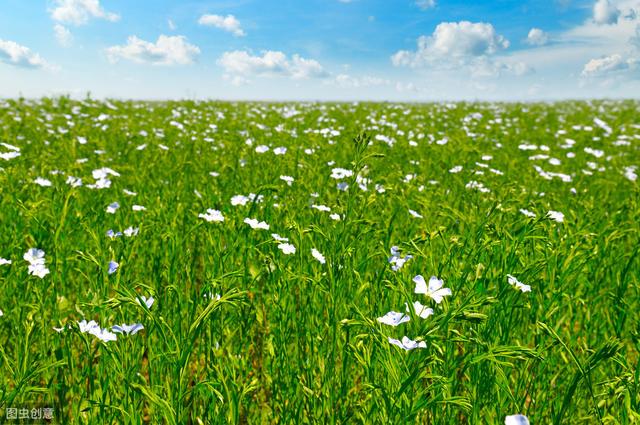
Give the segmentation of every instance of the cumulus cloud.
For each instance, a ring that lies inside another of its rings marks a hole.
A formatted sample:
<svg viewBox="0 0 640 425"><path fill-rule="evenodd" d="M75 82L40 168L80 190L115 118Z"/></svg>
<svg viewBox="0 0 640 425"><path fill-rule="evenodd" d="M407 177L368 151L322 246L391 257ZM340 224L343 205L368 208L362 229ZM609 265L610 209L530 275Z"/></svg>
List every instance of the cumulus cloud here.
<svg viewBox="0 0 640 425"><path fill-rule="evenodd" d="M201 16L198 21L199 24L205 26L211 26L232 33L234 36L239 37L245 36L246 34L242 29L239 20L235 16L231 15L226 16L206 14Z"/></svg>
<svg viewBox="0 0 640 425"><path fill-rule="evenodd" d="M51 11L51 15L54 20L63 23L78 25L85 25L91 18L102 19L113 22L118 21L121 17L117 14L105 11L101 6L99 0L54 0L56 6Z"/></svg>
<svg viewBox="0 0 640 425"><path fill-rule="evenodd" d="M230 79L235 84L247 83L250 77L261 77L265 76L270 77L276 76L285 77L296 79L325 78L329 75L324 69L318 61L311 59L306 59L296 54L289 58L282 52L278 51L266 51L259 55L251 55L248 51L234 51L226 52L219 58L218 63L224 69L226 78Z"/></svg>
<svg viewBox="0 0 640 425"><path fill-rule="evenodd" d="M110 47L105 50L109 61L113 63L117 62L121 59L129 60L138 63L147 63L155 65L184 65L191 64L200 53L200 49L196 46L188 43L186 37L182 36L170 36L160 35L155 43L146 41L134 36L130 36L125 45L119 45Z"/></svg>
<svg viewBox="0 0 640 425"><path fill-rule="evenodd" d="M416 51L401 50L395 53L390 59L395 66L404 66L417 67L443 60L464 63L471 59L494 54L509 47L509 41L501 35L497 34L493 26L488 23L474 23L467 21L459 22L443 22L438 25L431 36L422 36L418 38Z"/></svg>
<svg viewBox="0 0 640 425"><path fill-rule="evenodd" d="M420 9L425 10L436 7L436 0L416 0L416 4Z"/></svg>
<svg viewBox="0 0 640 425"><path fill-rule="evenodd" d="M61 46L65 47L69 47L72 43L73 37L70 31L64 26L60 24L56 24L53 29L56 39Z"/></svg>
<svg viewBox="0 0 640 425"><path fill-rule="evenodd" d="M33 52L28 48L13 41L5 40L0 39L0 62L2 62L19 67L28 68L48 68L49 64L38 54Z"/></svg>
<svg viewBox="0 0 640 425"><path fill-rule="evenodd" d="M531 28L526 39L526 43L532 46L542 46L548 43L549 38L547 33L542 30L538 28Z"/></svg>
<svg viewBox="0 0 640 425"><path fill-rule="evenodd" d="M581 74L582 77L587 78L599 78L622 74L637 68L638 61L633 58L625 58L619 54L613 54L613 55L592 59L586 63Z"/></svg>
<svg viewBox="0 0 640 425"><path fill-rule="evenodd" d="M601 25L609 25L617 23L619 17L621 13L619 9L613 4L608 0L597 0L593 7L593 20L596 24Z"/></svg>

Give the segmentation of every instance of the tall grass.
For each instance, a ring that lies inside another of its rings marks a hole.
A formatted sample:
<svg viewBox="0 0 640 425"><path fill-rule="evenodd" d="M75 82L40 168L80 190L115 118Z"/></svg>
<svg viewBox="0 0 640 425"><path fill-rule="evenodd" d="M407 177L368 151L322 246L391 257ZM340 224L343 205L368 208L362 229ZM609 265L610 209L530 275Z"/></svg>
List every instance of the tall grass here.
<svg viewBox="0 0 640 425"><path fill-rule="evenodd" d="M457 424L502 423L506 414L523 413L534 423L640 423L639 373L640 193L626 166L640 166L640 123L637 102L571 102L551 104L285 104L193 102L106 102L61 98L0 102L0 141L20 148L20 156L0 162L0 257L13 261L0 269L0 408L50 406L61 423L414 423ZM102 327L140 322L143 331L106 342L79 330L78 321L94 320ZM440 304L414 292L414 275L439 276L453 293ZM375 320L391 310L402 312L417 299L435 311L425 320L410 311L410 321L393 328ZM49 274L42 279L28 274L24 252L35 247L45 250ZM92 171L106 166L117 172L107 189L90 189ZM392 245L414 257L395 272L388 261ZM388 342L405 335L427 345L407 352ZM285 256L271 232L290 239L297 252ZM226 220L212 223L198 217L209 208L220 210ZM123 231L130 226L140 228L137 236L108 238L106 230ZM572 181L543 178L533 167L570 176ZM254 230L243 222L246 217L268 222L270 230ZM532 288L524 293L507 282L508 273ZM232 206L232 196L256 194L245 206ZM337 166L354 172L339 181L330 176ZM64 183L70 175L83 179L80 188ZM563 212L562 224L547 217L547 211ZM313 247L326 257L325 265L311 257ZM38 176L52 181L49 188L32 183ZM470 180L482 183L489 193L468 187ZM139 302L139 295L156 299L150 308ZM105 211L112 201L121 205L114 215ZM107 272L111 260L120 263L116 273ZM311 204L330 206L331 213L311 208ZM595 117L607 122L611 132L593 122ZM274 155L275 147L287 147L286 155ZM255 152L259 144L271 147L267 153ZM295 178L291 186L279 178L284 175ZM536 213L536 218L525 217L520 208ZM536 150L522 150L521 144L537 145ZM604 151L600 158L584 148Z"/></svg>

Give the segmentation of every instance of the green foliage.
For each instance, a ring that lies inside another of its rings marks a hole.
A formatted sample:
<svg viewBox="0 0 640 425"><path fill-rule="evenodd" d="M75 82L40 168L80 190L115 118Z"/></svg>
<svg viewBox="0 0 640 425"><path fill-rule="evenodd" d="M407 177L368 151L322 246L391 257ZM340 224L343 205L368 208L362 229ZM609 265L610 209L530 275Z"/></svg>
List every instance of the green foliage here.
<svg viewBox="0 0 640 425"><path fill-rule="evenodd" d="M53 406L60 423L358 423L499 424L507 414L523 413L534 423L640 423L638 352L640 345L640 215L638 182L624 175L640 163L640 116L637 102L571 102L552 104L280 104L196 102L104 102L63 99L0 102L0 142L20 148L20 156L0 162L0 257L13 261L0 269L0 407ZM78 321L94 320L102 327L140 322L143 330L107 343L79 330ZM438 276L453 293L440 304L414 292L413 276ZM409 310L410 321L393 328L375 320L390 311L402 312L416 300L435 310L426 320ZM50 273L42 279L28 274L24 253L33 246L44 250ZM106 166L117 172L107 189L91 189L92 171ZM388 262L392 245L413 257L396 272ZM427 345L407 352L388 342L406 336ZM285 256L271 232L287 237L297 252ZM225 216L224 222L207 222L198 216L211 207ZM137 236L109 238L106 230L123 231L130 226L140 228ZM270 231L250 229L244 218L267 221ZM532 289L524 293L507 282L508 273ZM233 195L256 195L244 206L230 204ZM354 172L339 181L330 177L337 166ZM548 210L565 213L562 224L546 217ZM570 176L545 178L533 167ZM69 175L83 179L80 188L65 183ZM52 181L50 188L33 184L38 176ZM140 296L156 298L151 309L140 303ZM311 256L312 247L326 257L324 265ZM611 126L611 132L593 123L596 116ZM106 272L112 259L120 264L115 274ZM112 215L105 209L116 200L121 207ZM311 208L312 204L329 206L331 213ZM285 155L274 155L276 147L287 147ZM520 208L536 213L536 218L525 217ZM585 147L603 151L602 157L588 152ZM537 145L536 150L522 150L521 144ZM490 191L473 189L472 180ZM272 148L258 154L259 144ZM280 176L294 177L290 186ZM12 150L0 144L0 154Z"/></svg>

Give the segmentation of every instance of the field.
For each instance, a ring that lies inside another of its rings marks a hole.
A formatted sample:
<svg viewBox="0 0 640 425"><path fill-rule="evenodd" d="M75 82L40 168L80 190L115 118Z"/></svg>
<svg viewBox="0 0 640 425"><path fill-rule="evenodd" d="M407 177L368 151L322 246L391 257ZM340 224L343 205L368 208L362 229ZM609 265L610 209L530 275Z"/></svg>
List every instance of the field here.
<svg viewBox="0 0 640 425"><path fill-rule="evenodd" d="M0 409L53 408L53 418L63 423L261 423L500 424L510 415L525 414L533 424L640 424L640 189L640 104L634 100L519 104L466 103L446 104L132 102L58 99L0 101Z"/></svg>

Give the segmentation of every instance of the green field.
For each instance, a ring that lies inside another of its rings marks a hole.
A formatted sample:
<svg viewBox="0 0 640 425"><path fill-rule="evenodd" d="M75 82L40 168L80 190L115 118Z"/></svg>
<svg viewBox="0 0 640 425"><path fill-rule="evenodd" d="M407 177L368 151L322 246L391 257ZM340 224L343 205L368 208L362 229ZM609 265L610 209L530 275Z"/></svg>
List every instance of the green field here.
<svg viewBox="0 0 640 425"><path fill-rule="evenodd" d="M464 103L448 104L367 104L77 101L58 99L0 101L0 259L0 380L0 409L53 408L53 418L63 423L501 424L507 415L526 414L532 424L640 424L640 188L640 103L606 101L521 104ZM112 327L142 324L124 334Z"/></svg>

